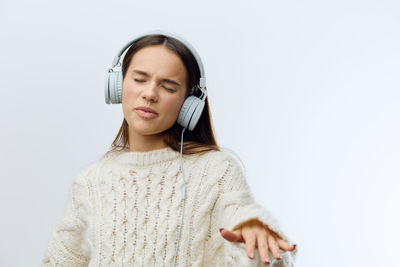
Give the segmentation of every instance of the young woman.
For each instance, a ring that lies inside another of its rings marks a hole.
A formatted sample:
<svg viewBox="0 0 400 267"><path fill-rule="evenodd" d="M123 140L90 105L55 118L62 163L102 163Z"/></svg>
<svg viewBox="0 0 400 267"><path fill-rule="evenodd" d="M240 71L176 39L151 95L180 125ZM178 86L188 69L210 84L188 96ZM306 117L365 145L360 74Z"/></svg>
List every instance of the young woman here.
<svg viewBox="0 0 400 267"><path fill-rule="evenodd" d="M124 57L120 74L110 72L106 87L106 102L122 103L124 117L122 125L109 151L94 163L79 172L73 181L63 214L50 239L42 262L43 266L259 266L265 265L292 267L297 246L291 244L267 210L255 203L241 168L231 155L218 147L213 133L208 102L206 96L204 70L200 58L194 48L178 36L158 31L138 37L124 48L114 61L114 67L119 65L119 57L125 49L129 47Z"/></svg>

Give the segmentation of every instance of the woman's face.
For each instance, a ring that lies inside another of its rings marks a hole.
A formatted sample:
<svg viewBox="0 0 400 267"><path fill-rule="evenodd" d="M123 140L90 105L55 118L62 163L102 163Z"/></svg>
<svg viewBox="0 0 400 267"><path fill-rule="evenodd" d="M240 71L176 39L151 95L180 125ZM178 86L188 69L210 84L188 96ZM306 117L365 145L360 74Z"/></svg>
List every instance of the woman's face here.
<svg viewBox="0 0 400 267"><path fill-rule="evenodd" d="M161 45L154 45L142 48L135 53L127 70L123 81L122 104L124 116L129 126L129 134L133 137L140 135L141 136L155 135L163 132L172 126L177 119L179 111L185 99L186 93L186 89L187 71L182 61L176 53ZM150 113L140 110L140 107L152 108L156 113Z"/></svg>

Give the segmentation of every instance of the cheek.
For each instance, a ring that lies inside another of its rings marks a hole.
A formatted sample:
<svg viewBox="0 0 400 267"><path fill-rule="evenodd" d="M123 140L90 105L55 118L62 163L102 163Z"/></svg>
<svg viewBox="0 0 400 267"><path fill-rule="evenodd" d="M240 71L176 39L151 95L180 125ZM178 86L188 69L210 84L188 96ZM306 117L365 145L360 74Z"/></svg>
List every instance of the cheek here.
<svg viewBox="0 0 400 267"><path fill-rule="evenodd" d="M130 106L134 105L135 102L138 97L138 93L137 90L135 90L133 86L132 87L129 83L125 83L123 86L122 95L122 101L123 105L127 106L131 107Z"/></svg>
<svg viewBox="0 0 400 267"><path fill-rule="evenodd" d="M124 85L123 83L122 98L122 108L125 118L127 118L131 116L131 114L132 110L135 105L137 97L137 93L134 89L133 87L126 83Z"/></svg>
<svg viewBox="0 0 400 267"><path fill-rule="evenodd" d="M127 99L131 99L135 98L137 93L133 90L134 89L128 86L127 86L123 88L123 97L125 97Z"/></svg>
<svg viewBox="0 0 400 267"><path fill-rule="evenodd" d="M183 102L182 100L174 98L170 98L166 100L166 107L167 109L175 114L177 114L178 113Z"/></svg>

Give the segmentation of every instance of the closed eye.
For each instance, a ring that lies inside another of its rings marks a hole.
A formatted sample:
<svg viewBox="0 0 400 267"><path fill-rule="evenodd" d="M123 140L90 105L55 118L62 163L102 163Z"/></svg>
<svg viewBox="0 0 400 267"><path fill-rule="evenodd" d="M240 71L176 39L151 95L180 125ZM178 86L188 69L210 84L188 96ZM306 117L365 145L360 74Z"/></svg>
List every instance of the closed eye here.
<svg viewBox="0 0 400 267"><path fill-rule="evenodd" d="M164 88L168 91L172 93L176 92L175 91L175 90L168 88L164 86L161 86ZM134 79L135 82L139 82L140 83L145 82L145 80Z"/></svg>
<svg viewBox="0 0 400 267"><path fill-rule="evenodd" d="M163 86L165 89L172 93L176 91L175 90L168 88L164 86Z"/></svg>

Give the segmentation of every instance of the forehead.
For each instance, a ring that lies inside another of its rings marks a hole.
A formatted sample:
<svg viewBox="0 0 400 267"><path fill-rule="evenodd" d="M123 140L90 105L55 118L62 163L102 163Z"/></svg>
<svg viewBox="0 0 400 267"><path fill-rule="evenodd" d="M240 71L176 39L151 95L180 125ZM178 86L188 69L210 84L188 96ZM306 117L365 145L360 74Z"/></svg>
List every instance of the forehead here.
<svg viewBox="0 0 400 267"><path fill-rule="evenodd" d="M142 48L136 52L131 60L130 69L131 71L135 68L139 69L151 74L156 73L157 75L168 76L172 76L184 79L186 76L186 69L183 62L177 54L169 49L161 45L155 45L153 46L149 46Z"/></svg>

